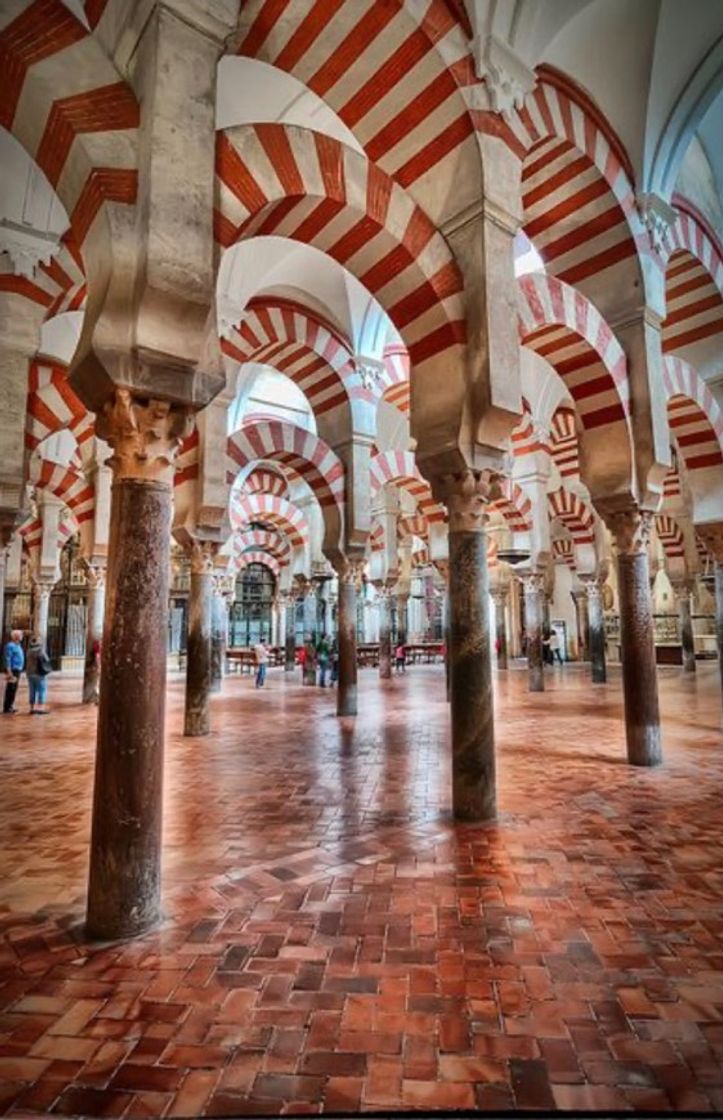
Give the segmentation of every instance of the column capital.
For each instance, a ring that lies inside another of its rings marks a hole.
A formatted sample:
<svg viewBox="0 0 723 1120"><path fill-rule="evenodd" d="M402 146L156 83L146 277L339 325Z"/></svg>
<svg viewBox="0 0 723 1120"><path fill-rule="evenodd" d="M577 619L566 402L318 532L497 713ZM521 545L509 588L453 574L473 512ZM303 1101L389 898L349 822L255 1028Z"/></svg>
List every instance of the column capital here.
<svg viewBox="0 0 723 1120"><path fill-rule="evenodd" d="M605 580L596 575L579 575L579 578L583 584L584 590L587 595L588 602L600 602L602 599L602 591Z"/></svg>
<svg viewBox="0 0 723 1120"><path fill-rule="evenodd" d="M194 414L189 406L141 396L126 388L116 388L96 418L96 431L112 448L113 454L108 461L113 470L114 480L127 479L161 483L170 487L173 481L174 461L181 443L193 430Z"/></svg>
<svg viewBox="0 0 723 1120"><path fill-rule="evenodd" d="M532 571L518 573L521 582L522 582L525 593L531 593L540 594L545 591L546 579L546 575L545 571L536 570Z"/></svg>
<svg viewBox="0 0 723 1120"><path fill-rule="evenodd" d="M636 507L629 508L608 513L605 517L605 522L614 539L618 557L633 557L646 552L649 544L654 515L651 510L642 510Z"/></svg>
<svg viewBox="0 0 723 1120"><path fill-rule="evenodd" d="M219 546L216 542L193 539L188 549L190 560L191 575L202 575L213 574L215 559Z"/></svg>
<svg viewBox="0 0 723 1120"><path fill-rule="evenodd" d="M491 591L491 596L496 606L501 607L505 607L509 599L509 590L506 586L505 588L497 588Z"/></svg>
<svg viewBox="0 0 723 1120"><path fill-rule="evenodd" d="M450 532L481 532L484 528L487 504L496 498L502 476L498 472L488 469L478 471L470 469L462 471L440 475L432 480L432 489L435 499L443 503L448 509Z"/></svg>
<svg viewBox="0 0 723 1120"><path fill-rule="evenodd" d="M339 581L348 584L352 582L358 591L362 584L362 579L366 562L366 557L344 557L339 564L336 570Z"/></svg>
<svg viewBox="0 0 723 1120"><path fill-rule="evenodd" d="M85 561L84 566L84 570L88 587L93 590L103 588L105 584L106 574L106 565L93 561Z"/></svg>
<svg viewBox="0 0 723 1120"><path fill-rule="evenodd" d="M36 594L40 596L41 599L49 597L55 585L55 580L50 581L32 577L33 588Z"/></svg>

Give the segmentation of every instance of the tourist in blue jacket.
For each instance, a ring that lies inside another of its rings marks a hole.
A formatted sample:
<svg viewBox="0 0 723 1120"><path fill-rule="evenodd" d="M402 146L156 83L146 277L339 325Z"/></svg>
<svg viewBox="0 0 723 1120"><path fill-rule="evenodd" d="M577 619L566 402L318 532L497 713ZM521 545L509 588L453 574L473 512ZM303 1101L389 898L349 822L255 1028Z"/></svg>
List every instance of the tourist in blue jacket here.
<svg viewBox="0 0 723 1120"><path fill-rule="evenodd" d="M10 639L6 644L4 650L4 664L6 680L3 707L3 714L14 714L16 710L14 704L18 685L25 663L25 655L21 644L23 636L22 630L13 630L10 634Z"/></svg>

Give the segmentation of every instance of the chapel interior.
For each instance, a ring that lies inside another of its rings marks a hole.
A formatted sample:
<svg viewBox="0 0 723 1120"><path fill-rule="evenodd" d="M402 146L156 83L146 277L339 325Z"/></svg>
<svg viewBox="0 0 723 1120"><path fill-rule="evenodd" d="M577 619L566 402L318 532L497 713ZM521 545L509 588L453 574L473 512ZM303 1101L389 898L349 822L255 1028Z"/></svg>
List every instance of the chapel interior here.
<svg viewBox="0 0 723 1120"><path fill-rule="evenodd" d="M472 1113L723 1113L723 2L694 0L0 0L0 692L0 1116L151 1117Z"/></svg>

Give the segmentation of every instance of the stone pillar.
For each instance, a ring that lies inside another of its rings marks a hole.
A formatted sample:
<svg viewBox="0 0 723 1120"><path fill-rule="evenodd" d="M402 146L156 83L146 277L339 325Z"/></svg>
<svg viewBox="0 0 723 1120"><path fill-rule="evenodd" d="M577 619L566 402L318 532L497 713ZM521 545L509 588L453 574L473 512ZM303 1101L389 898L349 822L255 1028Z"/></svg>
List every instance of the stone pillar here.
<svg viewBox="0 0 723 1120"><path fill-rule="evenodd" d="M496 814L496 784L491 659L489 631L489 594L487 568L487 539L485 529L485 509L494 477L489 473L469 470L435 480L435 496L447 506L449 518L448 625L447 657L450 665L450 691L452 734L452 787L454 816L461 821L479 821L493 819Z"/></svg>
<svg viewBox="0 0 723 1120"><path fill-rule="evenodd" d="M101 666L101 659L98 654L99 647L102 643L105 603L105 567L95 563L87 563L86 568L87 591L86 612L85 660L82 694L82 704L96 703L99 699L99 686Z"/></svg>
<svg viewBox="0 0 723 1120"><path fill-rule="evenodd" d="M337 699L337 716L353 716L357 714L357 665L356 642L357 609L357 586L361 579L363 562L355 561L348 561L338 569L338 637L339 669Z"/></svg>
<svg viewBox="0 0 723 1120"><path fill-rule="evenodd" d="M5 638L5 628L4 624L5 610L5 588L7 568L8 550L0 534L0 644L4 644Z"/></svg>
<svg viewBox="0 0 723 1120"><path fill-rule="evenodd" d="M128 389L117 389L96 421L97 434L111 445L113 477L109 553L92 824L86 933L93 938L110 940L138 935L158 922L160 902L160 867L168 596L173 463L180 442L191 430L187 409L145 397L135 399Z"/></svg>
<svg viewBox="0 0 723 1120"><path fill-rule="evenodd" d="M408 634L408 621L407 617L409 597L407 593L397 595L397 642L402 644L406 643Z"/></svg>
<svg viewBox="0 0 723 1120"><path fill-rule="evenodd" d="M543 572L529 572L522 577L524 585L526 650L528 666L528 685L530 693L544 691L544 666L542 636L544 609L544 587L545 577Z"/></svg>
<svg viewBox="0 0 723 1120"><path fill-rule="evenodd" d="M208 735L210 729L210 717L209 702L211 683L213 572L215 545L210 542L195 540L191 546L190 566L191 570L188 612L184 735L191 737Z"/></svg>
<svg viewBox="0 0 723 1120"><path fill-rule="evenodd" d="M225 674L226 664L226 653L228 630L228 611L224 586L225 576L214 575L211 614L211 678L210 691L215 693L221 691L223 678Z"/></svg>
<svg viewBox="0 0 723 1120"><path fill-rule="evenodd" d="M505 589L493 592L493 600L495 604L495 622L497 653L497 665L500 670L508 669L508 657L506 623L506 610L509 592Z"/></svg>
<svg viewBox="0 0 723 1120"><path fill-rule="evenodd" d="M303 602L303 615L304 637L309 635L315 640L317 636L318 610L318 604L315 589L311 581L306 581L305 586Z"/></svg>
<svg viewBox="0 0 723 1120"><path fill-rule="evenodd" d="M689 673L696 673L695 648L691 612L691 600L692 584L687 581L672 585L678 604L680 629L681 633L682 661L683 671Z"/></svg>
<svg viewBox="0 0 723 1120"><path fill-rule="evenodd" d="M47 642L48 629L49 601L55 581L33 580L33 633L41 642L45 646Z"/></svg>
<svg viewBox="0 0 723 1120"><path fill-rule="evenodd" d="M578 660L584 661L589 659L589 625L587 592L584 588L580 590L573 590L571 594L575 605L577 637Z"/></svg>
<svg viewBox="0 0 723 1120"><path fill-rule="evenodd" d="M379 679L391 679L392 675L391 621L391 590L383 586L377 589L377 599L379 615Z"/></svg>
<svg viewBox="0 0 723 1120"><path fill-rule="evenodd" d="M294 670L296 665L296 640L295 631L296 599L293 591L289 591L286 596L285 625L285 653L284 668L286 672L290 672Z"/></svg>
<svg viewBox="0 0 723 1120"><path fill-rule="evenodd" d="M628 509L609 515L608 524L616 544L620 609L621 649L628 761L632 764L642 766L657 766L662 760L652 606L651 600L647 548L653 514L647 511Z"/></svg>
<svg viewBox="0 0 723 1120"><path fill-rule="evenodd" d="M721 685L723 689L723 561L716 559L714 571L715 577L715 597L716 619L716 631L719 669L721 680Z"/></svg>
<svg viewBox="0 0 723 1120"><path fill-rule="evenodd" d="M591 677L592 683L605 683L607 679L606 666L606 643L603 606L603 581L595 578L585 581L587 597L588 629L588 645L591 664Z"/></svg>

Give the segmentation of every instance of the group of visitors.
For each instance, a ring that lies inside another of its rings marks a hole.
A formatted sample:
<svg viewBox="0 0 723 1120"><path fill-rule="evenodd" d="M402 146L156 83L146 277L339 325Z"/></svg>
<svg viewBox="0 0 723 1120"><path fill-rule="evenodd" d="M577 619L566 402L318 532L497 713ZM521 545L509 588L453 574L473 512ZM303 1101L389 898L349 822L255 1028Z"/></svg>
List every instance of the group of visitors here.
<svg viewBox="0 0 723 1120"><path fill-rule="evenodd" d="M34 635L30 638L26 651L23 645L24 632L18 629L11 631L9 640L6 644L3 651L5 678L5 686L3 704L3 714L16 714L17 710L15 706L17 691L24 670L27 676L29 689L29 715L47 715L47 691L48 677L51 671L51 663L44 645L38 636Z"/></svg>

